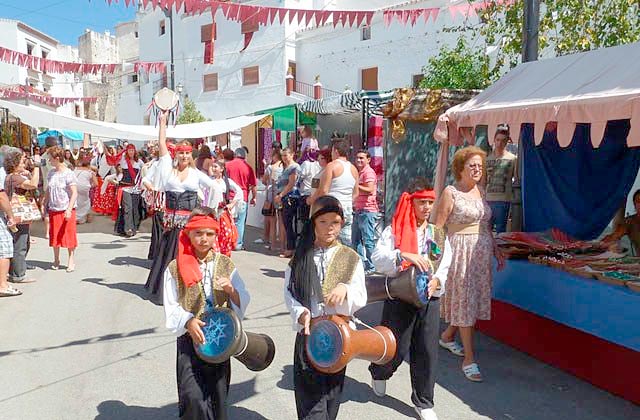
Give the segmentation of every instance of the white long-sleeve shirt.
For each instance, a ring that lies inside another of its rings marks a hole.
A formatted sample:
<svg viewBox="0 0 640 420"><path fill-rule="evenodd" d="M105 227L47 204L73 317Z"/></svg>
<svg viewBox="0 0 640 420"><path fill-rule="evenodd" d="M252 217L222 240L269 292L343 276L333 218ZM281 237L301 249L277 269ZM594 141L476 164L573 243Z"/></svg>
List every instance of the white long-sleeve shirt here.
<svg viewBox="0 0 640 420"><path fill-rule="evenodd" d="M395 237L392 232L392 227L388 226L383 231L377 243L371 258L374 265L377 271L391 277L398 276L399 268L398 264L400 251L395 248ZM438 297L442 296L445 292L445 288L448 272L452 257L452 251L448 239L445 239L444 249L441 261L435 275L440 281L440 290L435 292L433 296ZM417 229L418 243L418 247L420 255L424 255L428 250L425 243L428 238L425 238L425 230Z"/></svg>
<svg viewBox="0 0 640 420"><path fill-rule="evenodd" d="M181 181L174 170L171 157L168 153L158 159L159 163L157 168L159 180L158 181L159 189L163 191L170 191L180 193L186 191L193 191L198 192L213 186L214 181L201 171L193 167L188 167L188 173L185 179Z"/></svg>
<svg viewBox="0 0 640 420"><path fill-rule="evenodd" d="M154 191L159 191L161 186L160 184L161 178L159 172L159 160L155 159L151 164L144 175L143 180L143 184L148 183L152 185Z"/></svg>
<svg viewBox="0 0 640 420"><path fill-rule="evenodd" d="M227 187L224 179L220 178L221 179L213 179L214 183L212 187L209 188L208 202L207 204L209 208L218 209L220 203L224 201L224 195L226 192ZM237 207L241 205L240 201L243 201L244 196L241 187L236 182L229 178L229 184L230 190L235 192L234 199L230 202L236 203L232 211L232 214L235 218L237 211Z"/></svg>
<svg viewBox="0 0 640 420"><path fill-rule="evenodd" d="M164 274L164 285L163 298L166 321L165 326L170 330L179 336L186 332L185 325L194 315L183 308L178 301L178 294L177 281L172 275L168 267ZM230 279L233 286L238 293L240 301L240 306L236 306L230 299L231 307L236 313L240 319L243 319L250 297L240 276L236 268L234 269ZM207 300L211 303L212 287L211 283L214 267L214 261L200 263L200 268L203 274L203 286Z"/></svg>
<svg viewBox="0 0 640 420"><path fill-rule="evenodd" d="M345 299L341 305L333 307L325 305L314 297L311 298L311 319L319 316L337 314L349 316L353 315L357 310L365 306L367 302L367 293L365 283L365 277L364 268L362 262L358 260L357 266L350 282L344 284L347 288L347 294ZM295 299L289 290L289 286L291 273L291 269L288 265L285 271L284 292L285 303L291 315L293 323L293 329L299 332L303 327L297 322L300 317L307 309L299 302ZM332 258L338 247L335 246L324 250L318 248L314 250L314 262L320 279L324 277L322 271L323 267L327 268ZM354 323L350 323L351 327L355 329Z"/></svg>

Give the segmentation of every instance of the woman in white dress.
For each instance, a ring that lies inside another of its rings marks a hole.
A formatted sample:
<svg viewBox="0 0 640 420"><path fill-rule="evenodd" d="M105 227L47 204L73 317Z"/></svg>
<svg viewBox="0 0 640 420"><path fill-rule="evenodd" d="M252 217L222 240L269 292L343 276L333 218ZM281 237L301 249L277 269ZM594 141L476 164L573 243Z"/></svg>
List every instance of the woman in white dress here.
<svg viewBox="0 0 640 420"><path fill-rule="evenodd" d="M74 171L77 179L77 188L78 192L77 207L76 211L78 224L86 223L91 221L89 213L91 209L90 191L92 187L97 187L98 183L95 172L89 167L90 161L83 157Z"/></svg>

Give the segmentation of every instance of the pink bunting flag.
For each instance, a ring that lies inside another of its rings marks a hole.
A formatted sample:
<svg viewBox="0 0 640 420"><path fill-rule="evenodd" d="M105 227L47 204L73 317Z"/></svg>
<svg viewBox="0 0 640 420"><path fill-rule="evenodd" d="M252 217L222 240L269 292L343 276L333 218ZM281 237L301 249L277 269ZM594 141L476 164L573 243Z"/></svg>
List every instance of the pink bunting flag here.
<svg viewBox="0 0 640 420"><path fill-rule="evenodd" d="M322 11L320 12L316 12L321 16L320 18L320 22L319 26L321 26L325 24L331 15L331 12L326 11Z"/></svg>
<svg viewBox="0 0 640 420"><path fill-rule="evenodd" d="M332 13L333 21L333 27L335 28L341 19L342 15L342 13L340 12L330 12Z"/></svg>
<svg viewBox="0 0 640 420"><path fill-rule="evenodd" d="M358 12L350 12L349 11L348 16L349 27L353 27L354 24L356 20Z"/></svg>
<svg viewBox="0 0 640 420"><path fill-rule="evenodd" d="M227 17L228 19L229 13L230 3L222 3L219 5L226 19Z"/></svg>
<svg viewBox="0 0 640 420"><path fill-rule="evenodd" d="M288 11L286 10L288 9L278 9L278 13L280 24L283 24L285 21L286 16Z"/></svg>
<svg viewBox="0 0 640 420"><path fill-rule="evenodd" d="M248 20L252 19L255 14L254 10L251 8L243 6L240 6L238 16L240 22L243 23L247 22Z"/></svg>
<svg viewBox="0 0 640 420"><path fill-rule="evenodd" d="M315 11L313 10L309 10L305 12L305 26L306 26L310 25L315 15ZM317 20L316 23L317 25Z"/></svg>
<svg viewBox="0 0 640 420"><path fill-rule="evenodd" d="M269 17L269 21L271 25L273 25L276 17L277 17L277 13L278 9L276 8L269 7L268 9Z"/></svg>
<svg viewBox="0 0 640 420"><path fill-rule="evenodd" d="M258 12L257 19L258 23L263 26L266 26L269 21L269 8L265 7L260 7L259 14Z"/></svg>
<svg viewBox="0 0 640 420"><path fill-rule="evenodd" d="M295 19L298 12L298 10L294 9L290 9L289 12L289 23L292 24Z"/></svg>
<svg viewBox="0 0 640 420"><path fill-rule="evenodd" d="M435 23L438 16L440 12L440 9L436 8L432 9L431 8L431 13L432 21Z"/></svg>

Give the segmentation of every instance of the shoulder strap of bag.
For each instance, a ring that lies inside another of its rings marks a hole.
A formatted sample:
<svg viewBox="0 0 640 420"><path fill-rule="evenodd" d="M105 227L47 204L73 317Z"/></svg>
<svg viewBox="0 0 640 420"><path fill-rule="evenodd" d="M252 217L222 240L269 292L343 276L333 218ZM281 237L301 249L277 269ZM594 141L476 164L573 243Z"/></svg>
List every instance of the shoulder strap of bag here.
<svg viewBox="0 0 640 420"><path fill-rule="evenodd" d="M9 188L7 189L5 188L5 192L7 193L9 201L10 199L11 201L14 192L13 183L13 174L9 174L8 177L9 184ZM6 187L6 183L5 181L5 185L4 187Z"/></svg>
<svg viewBox="0 0 640 420"><path fill-rule="evenodd" d="M229 204L230 200L229 199L230 183L228 175L227 176L226 171L223 177L225 184L225 191L223 195L225 202L225 204Z"/></svg>

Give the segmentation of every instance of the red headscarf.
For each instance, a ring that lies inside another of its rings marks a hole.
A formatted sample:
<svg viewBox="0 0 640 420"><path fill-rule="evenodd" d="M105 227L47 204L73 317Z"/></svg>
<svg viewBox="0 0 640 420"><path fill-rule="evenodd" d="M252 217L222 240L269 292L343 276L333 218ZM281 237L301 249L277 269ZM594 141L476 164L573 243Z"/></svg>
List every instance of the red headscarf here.
<svg viewBox="0 0 640 420"><path fill-rule="evenodd" d="M188 235L188 231L196 229L208 229L219 230L219 224L213 215L196 215L191 218L180 233L179 235L177 261L178 269L181 279L186 286L190 287L199 282L202 278L202 274L197 257L196 258L195 250Z"/></svg>
<svg viewBox="0 0 640 420"><path fill-rule="evenodd" d="M401 252L418 253L417 227L417 222L413 208L412 199L429 199L435 201L435 190L422 190L417 191L412 194L405 192L401 195L397 205L396 210L392 219L392 232L395 238L395 248L400 250ZM407 269L411 264L406 261L402 264L401 270Z"/></svg>
<svg viewBox="0 0 640 420"><path fill-rule="evenodd" d="M193 149L191 145L183 144L176 146L175 149L176 152L192 152Z"/></svg>
<svg viewBox="0 0 640 420"><path fill-rule="evenodd" d="M132 182L136 180L136 173L131 160L126 152L129 150L133 150L136 151L136 146L130 143L122 151L114 155L106 155L107 164L111 166L116 166L120 161L124 154L125 160L127 164L127 169L131 178Z"/></svg>
<svg viewBox="0 0 640 420"><path fill-rule="evenodd" d="M175 157L176 152L175 148L176 148L175 144L173 142L167 141L166 144L170 155L173 160Z"/></svg>

